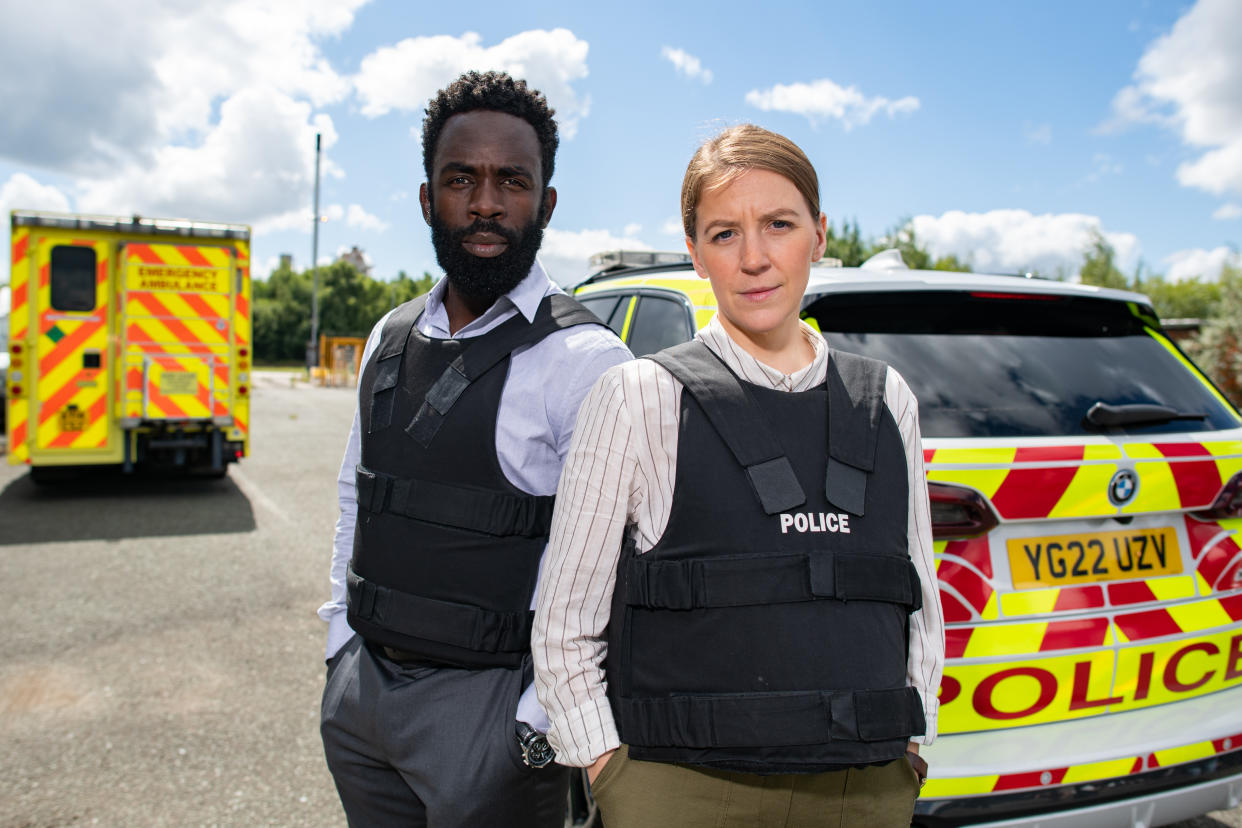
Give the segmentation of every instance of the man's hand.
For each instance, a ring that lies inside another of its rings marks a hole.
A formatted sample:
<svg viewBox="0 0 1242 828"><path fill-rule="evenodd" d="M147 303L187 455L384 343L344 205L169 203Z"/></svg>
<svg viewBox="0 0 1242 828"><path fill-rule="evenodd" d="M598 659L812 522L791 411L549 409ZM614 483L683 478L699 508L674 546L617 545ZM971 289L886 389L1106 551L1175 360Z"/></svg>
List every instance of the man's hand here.
<svg viewBox="0 0 1242 828"><path fill-rule="evenodd" d="M607 752L596 759L587 769L588 781L593 784L601 772L608 761L616 751L615 749Z"/></svg>
<svg viewBox="0 0 1242 828"><path fill-rule="evenodd" d="M919 778L920 788L926 782L928 774L928 764L919 754L919 744L914 742L909 742L907 746L906 755Z"/></svg>

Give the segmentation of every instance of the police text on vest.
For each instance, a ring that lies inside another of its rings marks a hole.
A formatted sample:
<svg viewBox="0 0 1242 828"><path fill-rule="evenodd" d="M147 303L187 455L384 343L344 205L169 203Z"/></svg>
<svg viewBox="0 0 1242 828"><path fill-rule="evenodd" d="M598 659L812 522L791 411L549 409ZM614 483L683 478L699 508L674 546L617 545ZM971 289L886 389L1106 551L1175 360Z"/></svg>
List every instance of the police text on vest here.
<svg viewBox="0 0 1242 828"><path fill-rule="evenodd" d="M780 522L782 534L787 534L791 526L798 533L820 533L825 532L846 534L850 533L848 514L810 512L792 514L786 513L780 514Z"/></svg>

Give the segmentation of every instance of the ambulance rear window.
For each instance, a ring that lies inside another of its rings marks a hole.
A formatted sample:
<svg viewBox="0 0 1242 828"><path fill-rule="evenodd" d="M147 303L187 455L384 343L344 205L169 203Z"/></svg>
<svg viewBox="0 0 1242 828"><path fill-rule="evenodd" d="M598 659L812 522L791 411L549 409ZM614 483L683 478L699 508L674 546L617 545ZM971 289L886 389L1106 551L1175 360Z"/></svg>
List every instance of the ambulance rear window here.
<svg viewBox="0 0 1242 828"><path fill-rule="evenodd" d="M865 294L827 294L811 301L803 315L814 317L831 346L887 361L902 375L918 397L922 432L925 437L1067 436L1102 433L1085 416L1096 401L1112 406L1164 406L1185 415L1179 419L1131 424L1111 432L1149 434L1210 431L1238 427L1239 419L1179 357L1147 331L1123 302L1066 296L902 291Z"/></svg>
<svg viewBox="0 0 1242 828"><path fill-rule="evenodd" d="M50 258L50 302L53 309L58 311L87 312L94 310L96 305L96 254L94 249L89 247L61 245L52 248Z"/></svg>

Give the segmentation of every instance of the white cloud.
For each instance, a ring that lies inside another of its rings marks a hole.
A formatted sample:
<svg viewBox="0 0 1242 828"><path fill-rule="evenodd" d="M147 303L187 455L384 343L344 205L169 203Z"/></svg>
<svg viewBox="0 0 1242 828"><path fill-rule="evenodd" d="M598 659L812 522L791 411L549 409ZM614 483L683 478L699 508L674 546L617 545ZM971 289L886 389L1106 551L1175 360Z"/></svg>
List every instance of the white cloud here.
<svg viewBox="0 0 1242 828"><path fill-rule="evenodd" d="M1114 175L1120 175L1124 170L1123 165L1107 153L1095 153L1092 159L1092 171L1086 175L1085 181L1091 183L1096 182L1107 176Z"/></svg>
<svg viewBox="0 0 1242 828"><path fill-rule="evenodd" d="M586 276L589 257L598 252L617 249L650 250L651 246L633 236L616 237L608 230L596 230L566 231L549 228L544 231L544 239L538 256L553 280L562 285L573 285Z"/></svg>
<svg viewBox="0 0 1242 828"><path fill-rule="evenodd" d="M320 105L343 99L349 84L332 70L317 46L318 39L337 35L352 23L355 9L366 0L263 0L227 0L209 5L182 0L98 0L73 6L54 0L24 7L21 26L0 27L0 51L12 65L39 67L16 82L0 85L0 154L13 160L98 177L114 166L145 162L169 144L191 145L212 129L216 104L259 82L266 88Z"/></svg>
<svg viewBox="0 0 1242 828"><path fill-rule="evenodd" d="M321 131L324 145L330 148L337 138L332 122L326 115L311 117L311 105L270 89L254 88L238 92L221 104L219 120L197 145L166 145L154 151L148 163L131 162L109 177L82 180L79 206L84 210L108 213L196 217L263 224L264 219L275 216L277 221L308 199L314 178L314 134ZM324 174L340 176L340 171L328 161L324 165Z"/></svg>
<svg viewBox="0 0 1242 828"><path fill-rule="evenodd" d="M680 49L664 46L661 51L661 56L672 64L679 73L691 79L697 79L706 85L711 83L713 79L712 71L703 67L700 59Z"/></svg>
<svg viewBox="0 0 1242 828"><path fill-rule="evenodd" d="M575 91L573 83L588 76L587 57L589 44L565 28L551 30L529 30L509 37L494 46L483 46L480 34L468 31L459 37L444 35L408 38L394 45L381 48L364 57L353 82L365 116L377 117L392 111L421 112L432 95L466 70L504 70L542 92L557 112L557 121L561 133L567 140L576 134L578 122L589 114L590 98Z"/></svg>
<svg viewBox="0 0 1242 828"><path fill-rule="evenodd" d="M869 123L877 113L883 113L892 118L898 115L912 113L921 106L917 97L908 96L895 100L881 96L867 97L854 86L842 87L827 78L808 83L778 84L766 90L752 90L745 95L746 102L765 111L780 111L803 115L814 124L822 119L840 120L846 130Z"/></svg>
<svg viewBox="0 0 1242 828"><path fill-rule="evenodd" d="M360 204L350 204L347 209L346 216L346 222L347 226L369 231L382 232L389 228L389 223L366 211Z"/></svg>
<svg viewBox="0 0 1242 828"><path fill-rule="evenodd" d="M1049 145L1052 140L1052 129L1051 125L1047 123L1039 124L1024 123L1023 128L1024 135L1028 144Z"/></svg>
<svg viewBox="0 0 1242 828"><path fill-rule="evenodd" d="M1001 209L983 213L947 212L940 216L920 215L912 219L916 236L935 258L951 254L968 263L977 271L1007 273L1034 271L1047 276L1077 274L1093 232L1101 232L1114 249L1116 265L1124 272L1133 268L1138 262L1139 244L1134 234L1104 231L1098 217L1081 214L1051 214L1035 215L1021 209Z"/></svg>
<svg viewBox="0 0 1242 828"><path fill-rule="evenodd" d="M1181 164L1176 172L1180 184L1220 195L1226 192L1242 193L1242 96L1237 93L1242 87L1242 5L1234 0L1199 0L1174 26L1171 31L1149 45L1134 73L1134 83L1119 91L1113 101L1113 119L1102 126L1106 131L1133 123L1156 123L1179 133L1184 145L1203 151L1199 157Z"/></svg>
<svg viewBox="0 0 1242 828"><path fill-rule="evenodd" d="M320 41L345 32L364 0L229 0L208 4L179 0L101 0L68 8L59 0L27 8L22 26L0 28L0 52L16 64L41 67L18 83L0 84L0 156L72 174L78 209L115 214L130 213L252 222L256 227L279 227L309 199L313 176L315 131L323 132L327 148L337 139L330 119L314 108L345 99L351 89L348 80L335 72L319 48ZM325 154L323 175L343 175ZM30 32L54 32L54 36L31 37Z"/></svg>
<svg viewBox="0 0 1242 828"><path fill-rule="evenodd" d="M14 174L0 188L0 216L8 216L9 211L14 209L41 210L59 212L67 212L71 209L69 199L57 187L41 184L29 175L19 172Z"/></svg>
<svg viewBox="0 0 1242 828"><path fill-rule="evenodd" d="M1242 205L1234 203L1227 203L1222 205L1212 214L1212 218L1218 220L1230 220L1238 218L1242 218Z"/></svg>
<svg viewBox="0 0 1242 828"><path fill-rule="evenodd" d="M628 237L636 237L642 230L642 225L635 222L633 222L626 225L622 231L622 235Z"/></svg>
<svg viewBox="0 0 1242 828"><path fill-rule="evenodd" d="M1192 278L1199 278L1205 281L1214 281L1219 279L1223 265L1229 264L1237 267L1239 262L1237 250L1221 246L1211 250L1193 249L1178 251L1162 260L1166 270L1165 278L1174 282Z"/></svg>
<svg viewBox="0 0 1242 828"><path fill-rule="evenodd" d="M680 216L669 216L661 226L661 232L667 235L671 235L684 238L685 233L683 223Z"/></svg>

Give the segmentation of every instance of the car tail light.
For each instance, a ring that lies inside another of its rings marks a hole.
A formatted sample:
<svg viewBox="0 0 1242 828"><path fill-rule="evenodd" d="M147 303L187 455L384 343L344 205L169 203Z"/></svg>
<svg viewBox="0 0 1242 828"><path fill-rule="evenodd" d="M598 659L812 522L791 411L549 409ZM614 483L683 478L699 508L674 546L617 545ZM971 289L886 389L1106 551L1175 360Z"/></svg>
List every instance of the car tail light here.
<svg viewBox="0 0 1242 828"><path fill-rule="evenodd" d="M238 354L240 357L244 357L248 356L248 349L244 347L238 348Z"/></svg>
<svg viewBox="0 0 1242 828"><path fill-rule="evenodd" d="M1208 509L1194 513L1195 517L1207 520L1217 520L1242 516L1242 473L1231 478L1224 486L1213 503Z"/></svg>
<svg viewBox="0 0 1242 828"><path fill-rule="evenodd" d="M975 490L959 486L934 482L928 482L931 512L933 539L967 538L985 534L999 524L998 519L984 496Z"/></svg>
<svg viewBox="0 0 1242 828"><path fill-rule="evenodd" d="M22 345L19 343L13 343L10 347L11 353L16 354L21 354L23 351Z"/></svg>
<svg viewBox="0 0 1242 828"><path fill-rule="evenodd" d="M11 393L13 397L19 397L22 392L22 386L18 385L13 385L11 388Z"/></svg>
<svg viewBox="0 0 1242 828"><path fill-rule="evenodd" d="M248 386L244 385L238 385L237 390L238 394L244 396L248 394Z"/></svg>

